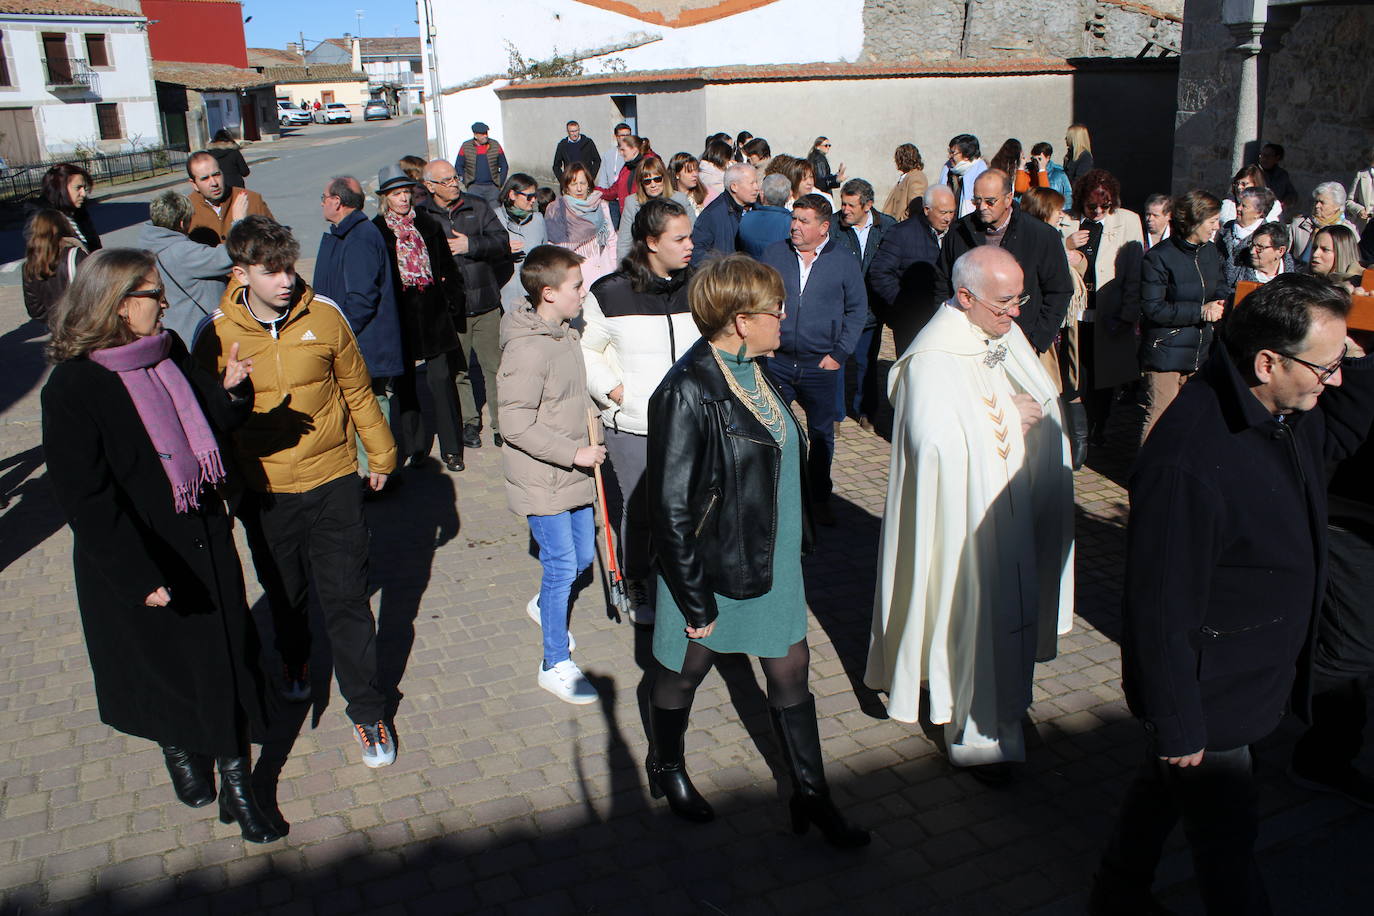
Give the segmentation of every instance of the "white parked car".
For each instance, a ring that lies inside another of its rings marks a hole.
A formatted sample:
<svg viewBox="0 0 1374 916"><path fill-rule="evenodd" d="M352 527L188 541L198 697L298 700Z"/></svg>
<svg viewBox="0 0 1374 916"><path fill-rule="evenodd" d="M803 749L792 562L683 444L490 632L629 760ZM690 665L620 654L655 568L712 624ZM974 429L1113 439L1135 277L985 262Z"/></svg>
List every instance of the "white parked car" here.
<svg viewBox="0 0 1374 916"><path fill-rule="evenodd" d="M352 113L345 103L328 103L315 112L315 118L320 123L351 123L353 119Z"/></svg>
<svg viewBox="0 0 1374 916"><path fill-rule="evenodd" d="M284 125L299 125L312 123L311 111L302 109L293 105L289 101L278 100L279 122Z"/></svg>

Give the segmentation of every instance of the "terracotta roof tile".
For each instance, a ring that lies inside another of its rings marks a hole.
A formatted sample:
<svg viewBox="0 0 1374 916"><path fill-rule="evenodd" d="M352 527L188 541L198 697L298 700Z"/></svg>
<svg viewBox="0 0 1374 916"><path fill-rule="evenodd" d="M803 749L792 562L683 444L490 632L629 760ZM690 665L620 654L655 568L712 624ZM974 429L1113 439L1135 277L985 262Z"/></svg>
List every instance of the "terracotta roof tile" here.
<svg viewBox="0 0 1374 916"><path fill-rule="evenodd" d="M0 0L0 14L45 15L117 16L142 19L142 13L85 0Z"/></svg>
<svg viewBox="0 0 1374 916"><path fill-rule="evenodd" d="M186 62L156 62L152 63L153 77L156 81L181 85L191 89L212 91L246 89L270 85L275 81L255 70L239 68L227 65Z"/></svg>
<svg viewBox="0 0 1374 916"><path fill-rule="evenodd" d="M680 28L709 22L774 3L777 0L576 0L583 4L626 16L648 23L673 28Z"/></svg>
<svg viewBox="0 0 1374 916"><path fill-rule="evenodd" d="M818 63L691 68L599 74L565 78L551 78L514 82L498 93L532 91L549 87L569 87L614 84L694 81L708 83L762 82L825 78L838 79L875 79L896 77L1014 75L1073 72L1076 66L1065 59L1001 59L863 64L839 63Z"/></svg>
<svg viewBox="0 0 1374 916"><path fill-rule="evenodd" d="M273 82L280 83L350 82L367 80L367 74L352 70L349 65L327 64L298 66L268 66L263 68L263 77Z"/></svg>
<svg viewBox="0 0 1374 916"><path fill-rule="evenodd" d="M421 41L419 36L410 37L360 37L360 53L364 56L384 56L419 55L421 51ZM341 38L325 39L323 43L329 43L347 51L351 51L349 39Z"/></svg>
<svg viewBox="0 0 1374 916"><path fill-rule="evenodd" d="M246 49L250 66L259 67L287 65L302 65L302 55L281 49L267 48L250 48Z"/></svg>

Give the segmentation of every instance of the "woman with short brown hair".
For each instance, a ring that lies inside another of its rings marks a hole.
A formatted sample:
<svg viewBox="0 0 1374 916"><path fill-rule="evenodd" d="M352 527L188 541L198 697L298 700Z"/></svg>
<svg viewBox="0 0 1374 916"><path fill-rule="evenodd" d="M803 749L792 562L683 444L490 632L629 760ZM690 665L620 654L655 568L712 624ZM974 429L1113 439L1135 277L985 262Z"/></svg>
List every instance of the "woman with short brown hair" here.
<svg viewBox="0 0 1374 916"><path fill-rule="evenodd" d="M44 444L49 475L73 534L76 593L102 721L119 731L159 742L178 799L196 808L216 800L213 767L218 758L220 820L238 822L245 840L265 843L284 836L288 825L260 809L250 780L249 739L264 731L263 677L257 666L258 640L248 609L229 517L215 487L226 478L216 434L243 423L252 409L252 397L238 390L253 368L232 352L222 379L216 379L193 362L181 340L160 327L166 301L153 255L141 250L115 248L96 252L84 265L51 318L50 358L56 364L42 392Z"/></svg>
<svg viewBox="0 0 1374 916"><path fill-rule="evenodd" d="M900 221L908 218L908 211L912 200L923 196L928 185L928 180L924 172L924 163L918 148L913 143L903 143L894 150L894 163L899 173L899 177L896 183L885 199L881 211Z"/></svg>
<svg viewBox="0 0 1374 916"><path fill-rule="evenodd" d="M684 738L695 691L714 663L716 653L746 653L760 658L767 684L769 710L792 781L791 826L799 834L814 822L833 846L856 847L869 843L869 833L849 826L830 798L822 763L814 699L808 690L807 612L800 557L810 542L811 525L805 479L805 443L799 424L757 361L778 348L786 294L779 273L741 253L707 261L689 281L688 300L702 338L669 371L650 400L646 478L652 531L660 572L653 650L658 665L650 699L651 748L646 766L652 796L667 797L673 813L690 821L710 821L714 811L689 780L684 763Z"/></svg>

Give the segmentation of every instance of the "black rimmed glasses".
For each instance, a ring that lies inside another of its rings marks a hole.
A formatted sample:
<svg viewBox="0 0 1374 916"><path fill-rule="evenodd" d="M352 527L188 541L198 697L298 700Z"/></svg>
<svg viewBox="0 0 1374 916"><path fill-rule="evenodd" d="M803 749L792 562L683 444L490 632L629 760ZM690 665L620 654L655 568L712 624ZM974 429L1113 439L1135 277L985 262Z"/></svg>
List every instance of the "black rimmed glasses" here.
<svg viewBox="0 0 1374 916"><path fill-rule="evenodd" d="M642 181L645 185L652 184L662 184L664 181L664 176L659 175L657 176L648 176L643 178Z"/></svg>
<svg viewBox="0 0 1374 916"><path fill-rule="evenodd" d="M1279 356L1298 363L1312 370L1316 375L1319 383L1326 383L1336 372L1340 371L1343 362L1349 351L1348 345L1343 346L1342 355L1332 365L1323 365L1314 363L1281 351L1275 351Z"/></svg>
<svg viewBox="0 0 1374 916"><path fill-rule="evenodd" d="M139 290L132 290L126 293L126 297L143 298L153 299L159 301L165 298L165 287L156 287L154 288Z"/></svg>

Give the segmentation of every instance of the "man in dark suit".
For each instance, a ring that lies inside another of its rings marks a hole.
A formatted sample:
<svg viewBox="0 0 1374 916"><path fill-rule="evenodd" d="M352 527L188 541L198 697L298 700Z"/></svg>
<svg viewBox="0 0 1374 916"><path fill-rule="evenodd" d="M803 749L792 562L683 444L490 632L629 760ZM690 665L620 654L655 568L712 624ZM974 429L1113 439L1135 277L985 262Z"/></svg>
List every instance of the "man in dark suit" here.
<svg viewBox="0 0 1374 916"><path fill-rule="evenodd" d="M834 425L837 420L835 372L840 371L858 343L868 309L861 262L852 252L830 239L830 227L833 211L828 199L818 194L807 194L793 204L790 238L769 246L758 260L777 269L783 278L787 296L781 326L781 345L766 362L766 371L787 402L797 401L806 413L809 441L808 472L815 519L822 524L835 524L829 501L832 488L830 472L834 449Z"/></svg>
<svg viewBox="0 0 1374 916"><path fill-rule="evenodd" d="M910 216L895 224L884 236L867 273L871 309L892 329L897 356L902 355L934 313L941 300L936 297L936 264L939 259L941 243L953 223L958 201L947 186L935 185L928 188L923 198L914 198L909 209Z"/></svg>
<svg viewBox="0 0 1374 916"><path fill-rule="evenodd" d="M950 280L953 263L965 252L982 244L996 244L1013 255L1023 270L1026 295L1030 297L1016 320L1037 353L1044 353L1053 343L1065 318L1074 291L1062 238L1050 224L1026 215L1013 205L1013 185L1011 177L1001 170L989 169L975 180L973 197L974 211L956 222L944 238L937 267L936 301L945 301L955 293Z"/></svg>
<svg viewBox="0 0 1374 916"><path fill-rule="evenodd" d="M856 391L848 410L865 430L873 431L872 419L877 413L882 400L878 385L877 359L881 343L881 326L871 306L873 299L869 278L872 262L885 235L895 223L893 217L874 209L874 188L865 179L855 178L845 182L841 189L841 210L832 217L831 234L837 244L848 249L860 259L865 277L869 304L863 329L852 357L856 365ZM842 418L846 414L844 373L840 373L838 380L839 414Z"/></svg>
<svg viewBox="0 0 1374 916"><path fill-rule="evenodd" d="M1272 912L1253 854L1258 825L1252 745L1277 728L1295 684L1294 707L1307 714L1314 617L1323 597L1327 557L1327 461L1350 455L1367 436L1374 413L1374 358L1349 353L1345 340L1350 297L1316 277L1288 273L1265 284L1229 316L1224 342L1167 409L1143 446L1130 479L1130 511L1123 599L1122 672L1126 701L1145 729L1146 758L1126 797L1117 827L1095 880L1089 906L1091 914L1159 913L1149 891L1164 842L1181 819L1192 849L1199 889L1209 914Z"/></svg>

